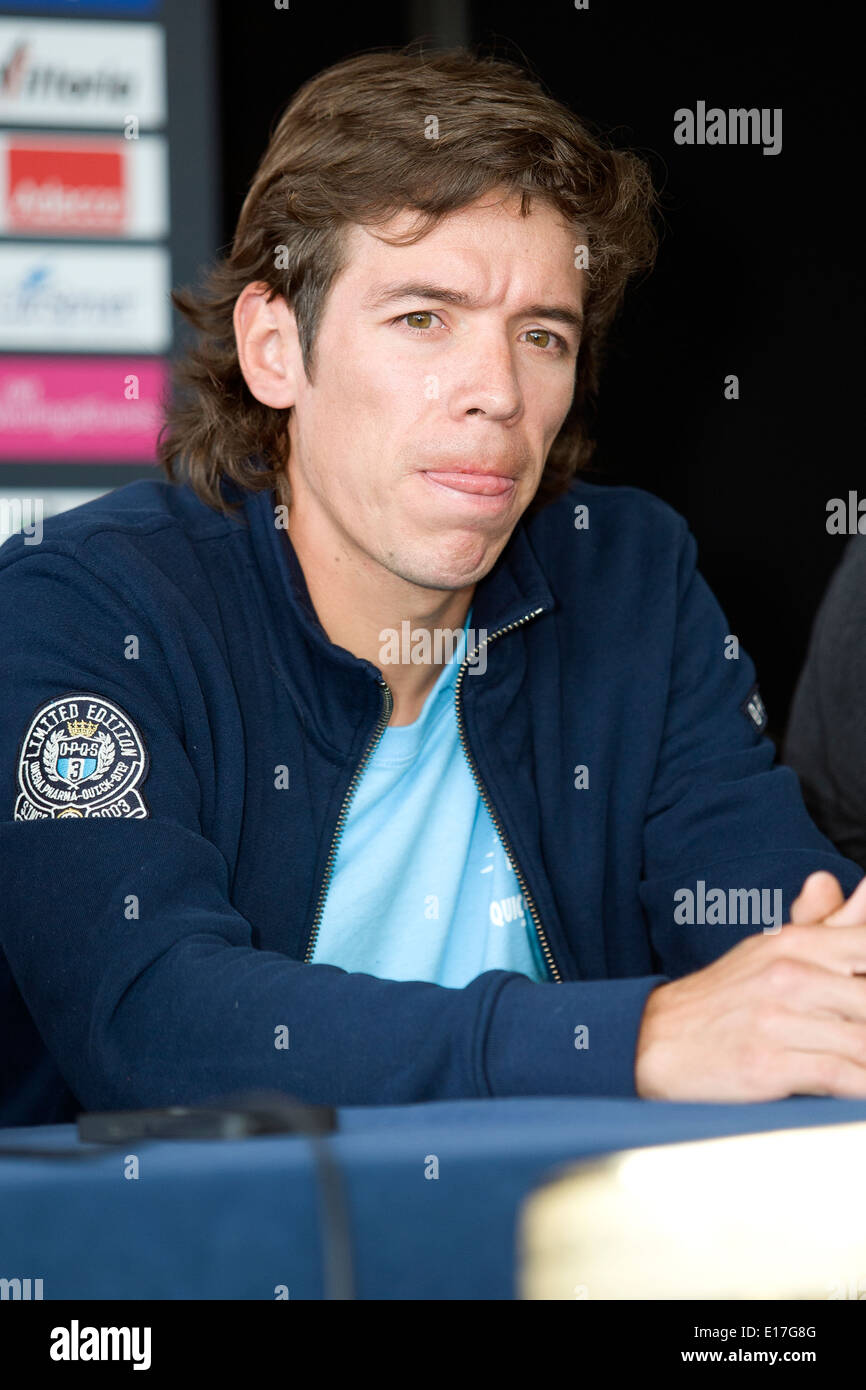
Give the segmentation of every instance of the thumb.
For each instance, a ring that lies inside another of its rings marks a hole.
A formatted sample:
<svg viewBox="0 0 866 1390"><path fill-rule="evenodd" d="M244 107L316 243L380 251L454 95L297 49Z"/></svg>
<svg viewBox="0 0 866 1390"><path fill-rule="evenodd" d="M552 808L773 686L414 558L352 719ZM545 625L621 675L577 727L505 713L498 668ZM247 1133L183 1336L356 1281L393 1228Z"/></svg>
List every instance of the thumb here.
<svg viewBox="0 0 866 1390"><path fill-rule="evenodd" d="M790 919L793 924L811 924L823 922L830 914L842 909L845 902L843 892L835 876L825 871L816 871L807 877L798 896L791 905Z"/></svg>
<svg viewBox="0 0 866 1390"><path fill-rule="evenodd" d="M866 924L866 878L864 878L844 904L827 916L825 920L830 925L849 925Z"/></svg>

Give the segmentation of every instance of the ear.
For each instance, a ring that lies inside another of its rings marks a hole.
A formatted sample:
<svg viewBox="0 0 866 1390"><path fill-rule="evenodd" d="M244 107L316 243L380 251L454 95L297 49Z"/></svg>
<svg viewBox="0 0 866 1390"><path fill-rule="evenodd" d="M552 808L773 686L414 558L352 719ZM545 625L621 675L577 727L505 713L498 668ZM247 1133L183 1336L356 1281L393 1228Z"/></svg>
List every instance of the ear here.
<svg viewBox="0 0 866 1390"><path fill-rule="evenodd" d="M269 288L265 282L252 282L246 286L237 299L233 313L233 322L240 367L247 386L254 397L264 404L278 408L288 408L295 404L299 373L303 372L302 357L294 312L280 294L268 301Z"/></svg>

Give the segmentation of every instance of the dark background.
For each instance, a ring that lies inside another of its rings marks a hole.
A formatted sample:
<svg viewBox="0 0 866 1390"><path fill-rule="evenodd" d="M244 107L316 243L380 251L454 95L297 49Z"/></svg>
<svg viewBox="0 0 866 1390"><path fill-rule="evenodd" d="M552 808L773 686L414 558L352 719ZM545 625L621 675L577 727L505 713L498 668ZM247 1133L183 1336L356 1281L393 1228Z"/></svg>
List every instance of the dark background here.
<svg viewBox="0 0 866 1390"><path fill-rule="evenodd" d="M782 733L815 610L846 539L826 534L827 500L862 484L858 386L862 375L863 255L860 219L862 168L858 121L863 81L855 68L857 49L844 7L834 3L800 9L771 2L701 6L676 0L591 4L582 12L569 0L518 3L514 0L436 0L325 8L314 0L291 0L289 10L276 10L272 0L220 0L217 11L222 165L222 236L229 243L242 201L272 126L298 85L320 69L356 52L427 36L434 42L467 42L525 62L557 98L650 161L663 201L663 235L657 266L649 280L631 290L613 336L602 384L596 465L610 481L638 484L660 495L686 516L698 540L700 565L743 645L756 662L774 739ZM782 151L764 156L761 146L678 146L673 142L674 110L702 100L709 106L783 108ZM724 377L739 375L740 400L724 400Z"/></svg>

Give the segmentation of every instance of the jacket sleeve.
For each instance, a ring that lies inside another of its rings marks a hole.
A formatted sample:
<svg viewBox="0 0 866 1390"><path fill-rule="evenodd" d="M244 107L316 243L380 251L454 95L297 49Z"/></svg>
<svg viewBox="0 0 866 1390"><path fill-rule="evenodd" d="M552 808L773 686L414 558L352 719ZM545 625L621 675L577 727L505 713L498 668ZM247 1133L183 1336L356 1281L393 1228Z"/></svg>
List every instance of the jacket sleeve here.
<svg viewBox="0 0 866 1390"><path fill-rule="evenodd" d="M863 875L858 866L842 856L809 818L795 773L777 763L775 746L763 731L766 720L757 690L754 664L732 635L724 614L696 566L696 543L681 521L676 621L671 624L670 681L663 733L645 821L642 899L659 968L674 977L703 967L753 931L776 930L789 920L790 907L808 874L820 869L834 873L847 897Z"/></svg>
<svg viewBox="0 0 866 1390"><path fill-rule="evenodd" d="M88 1109L127 1108L206 1101L248 1088L274 1088L320 1104L381 1104L491 1095L634 1094L633 1050L645 996L660 979L538 985L513 972L490 971L460 990L425 982L394 982L324 964L308 964L253 946L251 925L230 901L229 865L199 824L201 792L187 749L183 710L161 639L133 599L108 582L86 547L54 541L30 552L16 537L0 559L0 707L4 710L0 738L0 941L18 988L50 1053L79 1103ZM90 692L113 703L140 731L151 761L139 788L148 816L16 819L19 746L36 710L73 692ZM595 1028L591 1049L575 1046L577 1025ZM136 635L147 659L126 659L128 636Z"/></svg>

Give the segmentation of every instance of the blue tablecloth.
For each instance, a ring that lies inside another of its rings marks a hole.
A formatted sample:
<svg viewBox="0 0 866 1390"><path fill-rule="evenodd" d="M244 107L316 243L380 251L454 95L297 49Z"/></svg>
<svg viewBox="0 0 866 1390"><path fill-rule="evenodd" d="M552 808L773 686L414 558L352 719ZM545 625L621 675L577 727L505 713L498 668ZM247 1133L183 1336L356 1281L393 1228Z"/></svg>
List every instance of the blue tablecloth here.
<svg viewBox="0 0 866 1390"><path fill-rule="evenodd" d="M719 1106L569 1098L440 1102L407 1106L340 1109L340 1131L325 1142L344 1173L358 1298L505 1299L514 1297L515 1219L524 1195L564 1162L624 1148L807 1125L866 1121L866 1102L799 1097L767 1104ZM261 1137L239 1141L131 1143L87 1159L0 1158L0 1278L42 1278L44 1299L274 1299L276 1286L286 1286L289 1298L321 1299L325 1290L320 1199L310 1140L302 1137ZM79 1147L73 1125L0 1130L0 1146ZM139 1154L140 1177L124 1177L125 1157Z"/></svg>

